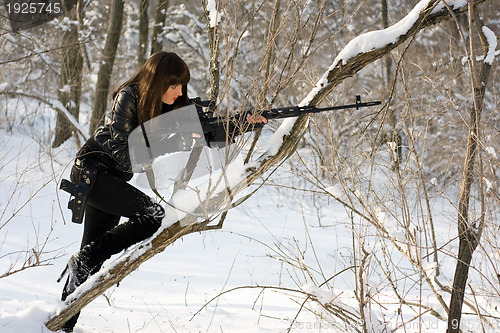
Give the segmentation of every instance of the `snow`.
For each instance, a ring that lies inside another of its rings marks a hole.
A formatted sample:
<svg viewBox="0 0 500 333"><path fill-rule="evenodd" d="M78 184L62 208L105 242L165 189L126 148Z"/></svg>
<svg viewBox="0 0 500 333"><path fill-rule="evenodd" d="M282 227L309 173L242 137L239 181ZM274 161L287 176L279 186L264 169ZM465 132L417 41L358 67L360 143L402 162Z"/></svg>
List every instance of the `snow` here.
<svg viewBox="0 0 500 333"><path fill-rule="evenodd" d="M207 2L207 6L206 10L208 11L209 15L209 26L210 28L214 28L220 23L221 19L220 13L217 10L216 0L208 0Z"/></svg>
<svg viewBox="0 0 500 333"><path fill-rule="evenodd" d="M421 11L427 6L430 1L428 0L421 0L410 12L406 17L386 29L368 32L357 37L350 41L337 56L330 68L331 69L335 68L338 63L346 64L348 60L359 54L371 51L371 50L383 47L387 45L396 43L399 38L407 33L417 20Z"/></svg>
<svg viewBox="0 0 500 333"><path fill-rule="evenodd" d="M40 324L46 320L48 311L51 312L56 312L49 310L54 307L54 305L43 301L34 301L30 303L19 301L15 299L9 302L1 302L6 304L6 309L0 312L0 326L3 333L36 332L49 332L48 330L40 327Z"/></svg>
<svg viewBox="0 0 500 333"><path fill-rule="evenodd" d="M344 207L335 201L322 205L319 214L332 225L327 228L318 228L316 221L318 212L313 207L312 198L296 198L296 194L277 195L272 187L263 187L245 203L229 211L223 230L188 235L145 263L121 282L119 287L115 287L85 306L75 332L192 332L196 331L219 332L283 332L291 325L293 332L321 331L338 332L343 323L326 311L325 307L348 309L355 316L359 310L354 295L355 281L349 269L352 243L352 230L360 221L345 222L347 217ZM70 254L77 252L83 226L70 223L70 213L65 207L68 197L57 189L60 178L67 178L76 147L72 142L52 152L52 157L40 153L35 139L21 133L14 136L2 134L2 161L15 161L1 165L0 202L16 202L7 208L0 205L8 222L0 231L0 275L24 259L18 252L25 249L29 252L42 251L41 260L49 259L50 264L27 269L0 279L0 326L2 332L50 332L43 326L50 316L60 311L64 305L59 299L62 285L55 283ZM387 309L366 308L371 328L394 327L400 305L380 292L381 274L363 273L367 292ZM453 252L454 221L446 216L456 215L452 202L444 199L432 201L434 216L444 251ZM396 242L405 242L406 234L393 217L396 211L388 201L374 208L373 212ZM74 297L96 282L100 274L106 275L111 267L130 256L136 257L148 249L150 243L146 240L109 260L99 274L95 275L75 291ZM370 258L380 255L379 235L372 239L365 239L365 246L370 252ZM440 332L446 327L431 316L424 316L423 324L431 328L427 332ZM311 312L304 311L293 321L307 295L314 295L319 303L310 304ZM380 173L371 185L383 198L387 182ZM407 299L431 298L432 294L411 287L406 294ZM447 257L439 257L446 261L439 270L449 278L453 276L453 266ZM324 189L336 197L346 197L339 183ZM436 273L435 262L423 261L423 270L432 278ZM326 277L338 275L334 283L322 286L314 280L323 281L317 272ZM408 268L399 254L392 253L392 258L402 270ZM309 271L310 277L299 278L295 266ZM170 225L177 217L168 210L164 226ZM237 166L236 175L229 176L230 182L238 182L242 176ZM412 248L407 250L413 256L422 256ZM295 259L293 250L297 247L301 255ZM357 189L359 198L363 196L363 191ZM279 288L295 289L296 293ZM46 240L42 250L39 244ZM221 298L216 296L227 291Z"/></svg>
<svg viewBox="0 0 500 333"><path fill-rule="evenodd" d="M212 302L191 320L192 316L209 300L222 291L236 286L279 285L280 281L286 281L274 259L267 257L265 248L251 239L271 244L276 239L283 239L297 233L302 234L303 223L296 223L296 211L285 212L275 209L271 192L251 200L246 204L230 211L223 231L191 235L177 242L163 253L148 261L122 282L119 287L105 293L111 304L103 297L99 297L85 308L77 325L77 332L126 332L130 331L155 332L175 331L182 332L203 330L245 332L273 332L285 330L298 309L295 303L288 301L288 296L277 291L243 290L227 294L219 300ZM38 266L0 279L0 326L2 332L49 332L43 326L49 316L59 311L63 305L59 300L62 285L55 282L64 267L69 255L77 251L83 227L70 222L70 212L65 208L67 195L57 191L57 182L62 177L67 178L76 147L72 143L54 152L53 161L48 157L41 159L37 152L38 142L20 134L15 136L2 135L4 148L2 152L4 160L18 159L18 163L10 163L2 168L2 175L10 175L0 186L0 202L6 203L12 194L16 195L16 200L21 204L36 192L35 198L26 206L12 213L13 218L0 233L1 244L0 273L5 272L16 259L15 255L4 255L24 248L28 249L47 236L50 240L43 250L58 255L49 266ZM255 309L253 303L263 296L267 304L261 309ZM95 276L77 290L76 295L95 281ZM30 169L21 180L15 177L25 167ZM301 317L304 322L315 322L313 315ZM116 263L135 247L111 260ZM40 164L37 168L30 167L34 161ZM104 273L111 266L107 265L102 269ZM277 222L269 225L268 218ZM16 193L16 186L23 189Z"/></svg>
<svg viewBox="0 0 500 333"><path fill-rule="evenodd" d="M486 185L486 187L485 192L487 193L491 192L490 191L493 187L492 182L485 177L483 177L483 180Z"/></svg>
<svg viewBox="0 0 500 333"><path fill-rule="evenodd" d="M406 34L418 18L421 11L431 0L421 0L412 10L407 16L392 26L385 29L367 32L358 36L350 41L341 51L337 56L329 68L318 81L314 89L312 89L308 95L300 104L301 106L308 105L316 94L328 84L328 74L332 71L340 64L346 65L347 61L356 56L363 53L368 52L374 49L383 47L387 45L396 43L399 38L400 37Z"/></svg>
<svg viewBox="0 0 500 333"><path fill-rule="evenodd" d="M489 64L491 65L495 57L495 52L497 45L497 38L495 34L492 30L485 26L483 26L482 29L485 36L487 40L489 45L487 54L484 60L484 62Z"/></svg>
<svg viewBox="0 0 500 333"><path fill-rule="evenodd" d="M350 41L339 53L329 68L318 81L315 86L309 93L299 104L299 106L305 106L310 104L312 100L328 83L328 75L340 64L345 65L349 60L358 55L388 45L396 43L400 37L405 35L414 24L419 17L420 12L433 0L421 0L404 18L393 25L387 28L381 30L371 31L360 35ZM272 155L276 154L284 136L288 134L292 128L296 118L290 118L283 122L273 137L268 154ZM454 9L467 5L467 1L463 0L455 0L448 3L449 6ZM433 13L446 9L444 5L440 4L434 8ZM496 46L496 37L495 39L495 48Z"/></svg>
<svg viewBox="0 0 500 333"><path fill-rule="evenodd" d="M459 8L464 7L467 5L467 1L465 0L456 0L452 1L447 1L446 4L453 10L455 10ZM435 7L432 12L432 14L439 12L443 10L448 10L446 5L440 1L439 1Z"/></svg>
<svg viewBox="0 0 500 333"><path fill-rule="evenodd" d="M268 154L272 156L277 154L279 150L283 141L284 136L288 135L292 129L294 124L295 124L296 118L288 118L284 120L280 126L271 137L269 146L268 150Z"/></svg>
<svg viewBox="0 0 500 333"><path fill-rule="evenodd" d="M497 158L497 155L495 149L492 147L488 147L487 146L486 151L492 158Z"/></svg>
<svg viewBox="0 0 500 333"><path fill-rule="evenodd" d="M397 147L397 143L395 142L388 142L387 144L391 150L392 151L396 151Z"/></svg>
<svg viewBox="0 0 500 333"><path fill-rule="evenodd" d="M64 86L58 90L62 93L69 93L71 91L71 87L68 85L66 85Z"/></svg>
<svg viewBox="0 0 500 333"><path fill-rule="evenodd" d="M67 119L71 122L71 124L77 128L79 133L84 139L85 142L88 138L88 134L89 130L88 130L87 126L84 126L80 123L78 121L66 108L60 101L56 99L53 99L49 101L52 105L65 115Z"/></svg>
<svg viewBox="0 0 500 333"><path fill-rule="evenodd" d="M343 194L343 189L341 185L339 184L334 184L336 185L326 188L325 190L334 197L337 198L341 198Z"/></svg>
<svg viewBox="0 0 500 333"><path fill-rule="evenodd" d="M434 262L424 261L422 263L422 267L428 277L433 278L435 278L436 274L435 275L438 265L437 267L437 263Z"/></svg>

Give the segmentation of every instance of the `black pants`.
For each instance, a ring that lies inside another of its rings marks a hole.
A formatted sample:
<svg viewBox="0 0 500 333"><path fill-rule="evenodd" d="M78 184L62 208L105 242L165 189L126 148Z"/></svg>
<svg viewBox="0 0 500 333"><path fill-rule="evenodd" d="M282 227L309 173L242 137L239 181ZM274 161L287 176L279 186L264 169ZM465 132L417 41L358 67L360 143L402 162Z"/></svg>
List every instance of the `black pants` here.
<svg viewBox="0 0 500 333"><path fill-rule="evenodd" d="M108 171L99 171L87 199L87 204L85 215L84 231L81 244L82 248L106 235L108 243L103 245L102 251L111 252L111 255L117 253L133 244L151 236L160 227L164 212L162 207L156 203L147 195L119 177ZM117 227L121 216L128 218L129 221Z"/></svg>
<svg viewBox="0 0 500 333"><path fill-rule="evenodd" d="M95 268L93 273L99 270L105 260L134 244L152 236L159 228L164 215L164 209L147 195L131 185L120 176L110 171L100 170L97 174L87 198L87 203L85 214L84 230L81 245L89 259L88 265ZM75 184L80 181L80 168L74 165L71 176L72 180ZM71 329L77 322L78 314L65 324L64 328ZM126 222L119 224L121 216L128 218ZM62 300L67 299L66 286L62 296Z"/></svg>

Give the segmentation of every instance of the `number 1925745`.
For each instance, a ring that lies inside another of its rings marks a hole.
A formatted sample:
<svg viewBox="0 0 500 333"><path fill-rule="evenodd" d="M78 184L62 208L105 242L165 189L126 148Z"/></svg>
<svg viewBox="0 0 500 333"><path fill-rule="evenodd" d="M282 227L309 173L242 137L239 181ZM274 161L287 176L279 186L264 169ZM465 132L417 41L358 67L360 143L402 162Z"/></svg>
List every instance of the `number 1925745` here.
<svg viewBox="0 0 500 333"><path fill-rule="evenodd" d="M21 3L18 2L14 3L5 3L6 11L7 9L8 14L60 14L63 12L63 8L61 7L61 3L56 2L52 3L39 2Z"/></svg>

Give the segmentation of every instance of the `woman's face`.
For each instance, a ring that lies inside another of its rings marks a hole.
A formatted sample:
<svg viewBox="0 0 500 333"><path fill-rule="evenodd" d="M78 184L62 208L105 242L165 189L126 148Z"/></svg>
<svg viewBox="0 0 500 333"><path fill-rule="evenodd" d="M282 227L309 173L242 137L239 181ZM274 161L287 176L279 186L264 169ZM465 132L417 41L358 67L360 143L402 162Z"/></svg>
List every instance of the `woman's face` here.
<svg viewBox="0 0 500 333"><path fill-rule="evenodd" d="M162 102L169 105L172 105L178 97L182 96L182 85L176 85L174 86L170 86L162 97Z"/></svg>

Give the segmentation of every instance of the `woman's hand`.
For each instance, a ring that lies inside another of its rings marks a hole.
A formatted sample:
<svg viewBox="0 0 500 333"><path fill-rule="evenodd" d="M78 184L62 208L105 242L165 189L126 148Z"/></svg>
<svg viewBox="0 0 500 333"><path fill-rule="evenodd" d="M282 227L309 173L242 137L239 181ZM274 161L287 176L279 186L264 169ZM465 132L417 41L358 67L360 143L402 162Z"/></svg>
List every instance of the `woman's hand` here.
<svg viewBox="0 0 500 333"><path fill-rule="evenodd" d="M260 123L267 124L267 119L261 115L257 114L247 114L247 119L246 117L247 122L251 124Z"/></svg>

